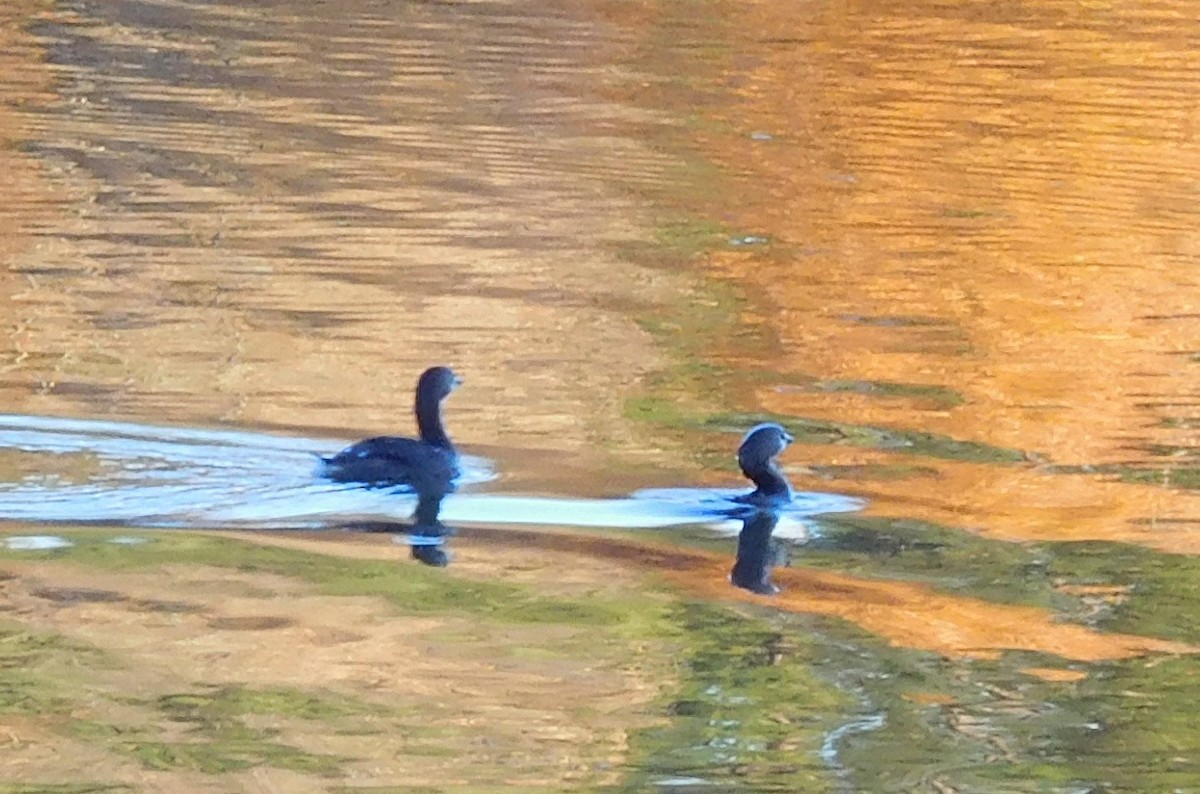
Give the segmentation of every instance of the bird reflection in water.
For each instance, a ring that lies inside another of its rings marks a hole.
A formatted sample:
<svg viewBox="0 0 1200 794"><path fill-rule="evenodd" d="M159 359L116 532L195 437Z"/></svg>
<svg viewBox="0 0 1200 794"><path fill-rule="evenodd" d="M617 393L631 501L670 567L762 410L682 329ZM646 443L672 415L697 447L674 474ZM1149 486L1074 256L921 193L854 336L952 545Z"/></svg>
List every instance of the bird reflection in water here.
<svg viewBox="0 0 1200 794"><path fill-rule="evenodd" d="M427 489L418 494L418 503L410 524L398 521L358 521L342 524L341 529L352 532L379 533L391 534L396 543L408 543L413 559L433 567L446 567L452 558L445 548L447 539L455 534L455 530L441 522L439 516L444 498L452 489L447 487Z"/></svg>
<svg viewBox="0 0 1200 794"><path fill-rule="evenodd" d="M738 537L736 559L730 577L732 585L760 594L774 595L780 590L771 580L771 569L787 559L786 550L772 536L780 517L780 511L792 501L793 490L775 459L794 439L784 428L776 424L768 423L751 428L738 448L737 458L741 472L757 486L754 491L734 499L747 507L730 515L743 521L743 525Z"/></svg>
<svg viewBox="0 0 1200 794"><path fill-rule="evenodd" d="M741 471L756 486L753 491L735 496L730 496L694 515L692 520L736 519L742 522L737 544L736 560L730 575L731 584L758 594L773 595L780 591L771 579L772 568L787 562L787 547L772 536L782 515L795 507L793 491L775 458L794 440L784 428L776 424L762 424L749 431L738 448L737 458ZM448 566L451 559L445 544L454 531L439 519L443 501L454 489L453 477L412 477L406 484L417 489L418 502L411 526L395 522L373 522L350 525L345 528L359 531L388 532L400 537L404 532L413 558L425 564L440 567Z"/></svg>
<svg viewBox="0 0 1200 794"><path fill-rule="evenodd" d="M414 523L408 537L412 557L428 566L445 567L450 563L450 556L444 546L447 537L453 534L453 530L442 523L439 518L442 501L447 491L437 491L419 495L418 505L414 514Z"/></svg>
<svg viewBox="0 0 1200 794"><path fill-rule="evenodd" d="M772 536L779 519L779 511L771 509L755 509L741 516L743 526L738 536L735 562L730 574L730 581L734 586L764 595L776 595L781 589L771 581L771 571L776 565L788 563L786 549Z"/></svg>

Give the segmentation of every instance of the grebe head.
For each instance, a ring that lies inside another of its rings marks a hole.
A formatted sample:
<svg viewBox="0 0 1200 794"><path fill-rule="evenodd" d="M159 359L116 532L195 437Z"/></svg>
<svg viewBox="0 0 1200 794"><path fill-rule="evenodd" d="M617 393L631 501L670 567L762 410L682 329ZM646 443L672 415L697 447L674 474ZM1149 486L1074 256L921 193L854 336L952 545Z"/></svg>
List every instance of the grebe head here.
<svg viewBox="0 0 1200 794"><path fill-rule="evenodd" d="M461 385L462 381L450 368L443 366L437 366L425 370L420 377L416 389L419 398L426 396L437 401L441 401Z"/></svg>
<svg viewBox="0 0 1200 794"><path fill-rule="evenodd" d="M752 478L754 473L767 467L773 458L785 450L794 439L782 426L772 423L764 423L753 428L747 433L738 449L738 462L744 474Z"/></svg>

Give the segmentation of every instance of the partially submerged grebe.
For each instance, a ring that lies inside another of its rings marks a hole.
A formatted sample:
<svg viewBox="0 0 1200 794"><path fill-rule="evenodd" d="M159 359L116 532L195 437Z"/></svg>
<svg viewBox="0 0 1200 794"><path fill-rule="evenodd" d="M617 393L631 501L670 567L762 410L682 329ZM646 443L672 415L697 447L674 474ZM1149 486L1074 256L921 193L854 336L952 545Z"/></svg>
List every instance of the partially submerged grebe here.
<svg viewBox="0 0 1200 794"><path fill-rule="evenodd" d="M738 450L737 457L741 472L757 486L754 492L737 497L737 501L757 506L770 507L787 504L792 498L792 489L775 459L794 439L782 426L772 423L765 423L752 428L744 438Z"/></svg>

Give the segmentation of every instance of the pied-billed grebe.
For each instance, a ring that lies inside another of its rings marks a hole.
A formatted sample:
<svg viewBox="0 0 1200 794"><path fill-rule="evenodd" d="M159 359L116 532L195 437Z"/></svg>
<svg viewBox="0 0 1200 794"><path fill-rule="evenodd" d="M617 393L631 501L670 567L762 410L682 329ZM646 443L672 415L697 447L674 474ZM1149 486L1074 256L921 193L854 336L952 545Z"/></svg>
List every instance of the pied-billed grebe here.
<svg viewBox="0 0 1200 794"><path fill-rule="evenodd" d="M338 482L357 482L378 485L409 485L422 494L444 493L451 490L453 481L459 474L458 455L443 426L441 412L442 401L460 385L461 381L449 367L440 366L427 369L419 378L415 392L415 412L419 433L419 439L388 436L373 437L358 442L330 457L322 459L322 475Z"/></svg>
<svg viewBox="0 0 1200 794"><path fill-rule="evenodd" d="M781 426L770 422L753 427L744 438L738 450L737 459L742 472L757 486L754 492L737 497L737 501L758 506L776 506L788 503L792 498L792 488L774 459L795 439Z"/></svg>

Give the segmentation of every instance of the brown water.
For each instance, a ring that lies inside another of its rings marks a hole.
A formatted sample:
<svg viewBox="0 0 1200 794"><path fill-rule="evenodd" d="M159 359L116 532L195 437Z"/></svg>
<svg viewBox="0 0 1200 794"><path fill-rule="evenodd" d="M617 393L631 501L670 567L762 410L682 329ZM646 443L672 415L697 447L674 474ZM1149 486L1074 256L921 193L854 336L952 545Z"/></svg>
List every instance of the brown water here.
<svg viewBox="0 0 1200 794"><path fill-rule="evenodd" d="M73 551L4 553L5 667L33 677L29 696L0 698L12 783L154 791L527 790L1200 791L1200 739L1186 706L1196 697L1198 507L1200 168L1200 19L1179 0L1132 5L896 3L381 3L16 0L0 11L0 161L8 192L0 214L0 409L20 416L115 420L159 427L157 441L183 449L191 427L244 432L222 499L255 467L290 500L293 459L381 429L408 432L412 379L429 362L451 362L467 379L448 406L452 434L500 475L465 491L612 498L649 485L733 485L736 435L758 420L784 421L799 440L784 457L797 488L863 498L863 512L828 516L775 576L779 597L752 596L728 586L731 544L700 528L657 534L502 529L482 518L455 538L452 568L426 572L379 538L267 536L240 552L156 537L124 554L74 531L116 492L112 458L14 443L0 451L0 482L37 482L47 504L70 507L63 527L11 521L14 533L69 535ZM502 584L570 606L512 624ZM83 683L54 643L85 645L104 672ZM295 694L332 701L323 728ZM418 636L435 662L401 649ZM64 486L98 484L72 502Z"/></svg>

